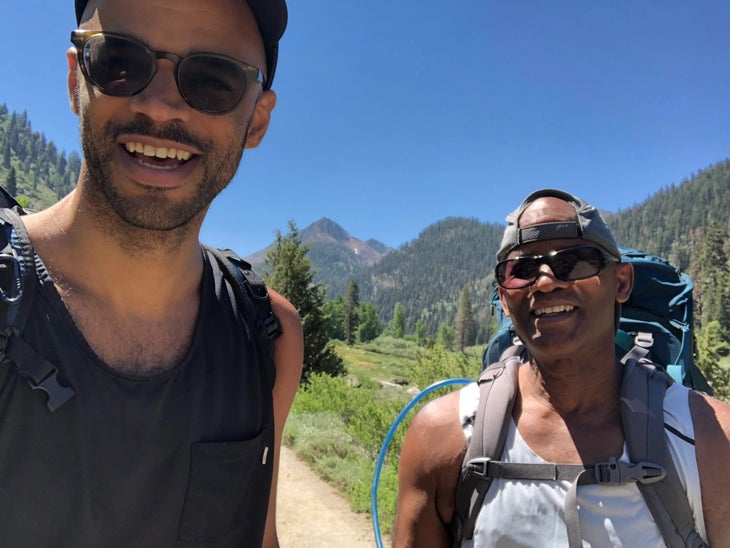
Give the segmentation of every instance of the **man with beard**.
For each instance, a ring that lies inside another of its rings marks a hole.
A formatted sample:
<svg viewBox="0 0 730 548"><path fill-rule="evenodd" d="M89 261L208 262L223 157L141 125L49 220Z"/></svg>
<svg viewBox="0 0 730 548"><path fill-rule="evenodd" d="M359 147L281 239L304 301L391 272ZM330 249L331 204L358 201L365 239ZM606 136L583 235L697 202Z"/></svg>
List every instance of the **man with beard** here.
<svg viewBox="0 0 730 548"><path fill-rule="evenodd" d="M282 430L300 379L303 356L302 327L295 308L281 296L270 290L272 308L282 328L274 344L274 365L270 370L255 351L254 338L241 321L234 289L211 254L199 244L199 230L212 199L232 180L245 149L255 148L264 138L276 98L271 85L287 14L284 0L76 0L77 29L68 52L70 108L79 116L84 159L76 189L51 208L22 218L36 256L37 289L23 338L56 369L58 384L73 390L75 396L50 413L40 393L29 389L20 372L11 367L0 367L0 543L5 546L144 547L278 545L275 523L276 482Z"/></svg>
<svg viewBox="0 0 730 548"><path fill-rule="evenodd" d="M573 484L564 477L522 479L538 468L555 470L551 463L570 465L573 470L604 462L629 463L620 401L623 366L617 361L614 344L621 304L627 301L633 286L633 266L624 262L609 229L595 208L568 193L550 189L533 192L508 218L495 272L501 301L528 353L515 359L515 382L508 378L509 366L499 370L516 394L507 424L503 452L494 458L515 474L494 475L484 496L473 533L461 546L487 547L546 546L665 546L663 535L635 483L611 485ZM398 547L449 547L465 520L455 520L456 490L479 405L480 391L475 383L428 403L414 418L403 443L399 467L399 491L393 544ZM730 536L730 477L725 469L730 456L730 405L674 383L667 388L663 403L663 435L685 492L696 536L715 546L727 546ZM490 413L484 412L484 422L490 421ZM636 407L648 405L645 398Z"/></svg>

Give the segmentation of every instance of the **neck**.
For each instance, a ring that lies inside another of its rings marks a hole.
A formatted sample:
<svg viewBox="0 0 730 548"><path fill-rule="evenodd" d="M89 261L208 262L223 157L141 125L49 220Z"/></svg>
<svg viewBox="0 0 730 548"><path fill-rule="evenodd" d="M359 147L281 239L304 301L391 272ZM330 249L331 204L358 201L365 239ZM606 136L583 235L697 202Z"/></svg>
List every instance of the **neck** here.
<svg viewBox="0 0 730 548"><path fill-rule="evenodd" d="M150 231L128 226L123 231L119 220L114 229L99 224L75 191L52 207L24 218L32 243L63 295L69 292L92 299L106 300L110 305L125 308L136 306L150 311L162 308L197 288L202 274L202 257L197 237L199 224L172 231Z"/></svg>
<svg viewBox="0 0 730 548"><path fill-rule="evenodd" d="M612 344L602 352L598 352L579 360L569 359L547 362L532 360L527 367L523 367L520 376L521 389L523 396L539 401L565 418L595 411L602 412L617 405L620 383L620 376Z"/></svg>

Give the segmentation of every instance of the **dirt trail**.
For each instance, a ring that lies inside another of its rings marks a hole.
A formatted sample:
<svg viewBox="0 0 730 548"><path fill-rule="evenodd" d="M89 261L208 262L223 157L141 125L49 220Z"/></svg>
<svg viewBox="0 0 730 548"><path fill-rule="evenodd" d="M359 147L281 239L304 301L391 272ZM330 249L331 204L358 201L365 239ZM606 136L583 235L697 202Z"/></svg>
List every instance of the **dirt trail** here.
<svg viewBox="0 0 730 548"><path fill-rule="evenodd" d="M371 548L375 546L372 522L369 516L352 512L346 499L330 485L321 479L305 464L297 459L293 451L286 447L282 447L277 502L277 530L281 548ZM383 546L391 546L390 538L383 537Z"/></svg>

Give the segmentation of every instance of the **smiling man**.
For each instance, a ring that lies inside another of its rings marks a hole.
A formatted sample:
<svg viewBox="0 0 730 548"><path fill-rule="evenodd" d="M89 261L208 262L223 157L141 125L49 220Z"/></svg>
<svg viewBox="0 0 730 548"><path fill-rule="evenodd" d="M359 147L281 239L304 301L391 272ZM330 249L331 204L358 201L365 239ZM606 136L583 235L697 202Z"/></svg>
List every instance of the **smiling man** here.
<svg viewBox="0 0 730 548"><path fill-rule="evenodd" d="M287 15L285 0L75 0L78 28L72 32L68 60L68 86L71 108L79 116L84 159L76 189L54 206L23 218L35 255L38 287L23 338L56 369L59 383L73 390L74 397L50 413L38 391L30 390L17 369L0 368L0 543L4 546L145 547L278 545L275 526L276 482L282 430L300 379L303 351L301 323L293 306L278 294L270 292L272 308L282 328L274 344L274 367L255 348L256 333L247 329L233 286L214 256L199 243L199 232L210 203L232 180L244 152L261 144L277 99L271 87Z"/></svg>
<svg viewBox="0 0 730 548"><path fill-rule="evenodd" d="M515 403L507 423L504 451L496 460L513 465L504 475L492 476L477 517L473 536L459 543L463 546L487 547L582 546L665 546L664 537L635 482L606 485L580 485L559 477L527 479L525 468L555 470L550 463L577 465L571 469L592 470L595 463L629 463L620 401L623 366L616 359L614 342L620 305L631 295L634 268L623 262L613 237L597 210L582 200L561 191L551 189L534 192L509 216L495 272L502 303L528 353L517 360ZM399 490L394 540L395 547L444 547L454 545L455 537L463 532L464 519L456 519L456 490L479 405L480 390L473 384L427 404L412 421L402 448L399 472ZM730 535L730 476L723 470L730 457L730 405L675 384L667 388L663 403L666 442L677 468L697 540L725 546ZM569 519L569 509L576 508L576 520ZM503 422L485 412L484 421L493 420ZM574 495L576 504L567 504Z"/></svg>

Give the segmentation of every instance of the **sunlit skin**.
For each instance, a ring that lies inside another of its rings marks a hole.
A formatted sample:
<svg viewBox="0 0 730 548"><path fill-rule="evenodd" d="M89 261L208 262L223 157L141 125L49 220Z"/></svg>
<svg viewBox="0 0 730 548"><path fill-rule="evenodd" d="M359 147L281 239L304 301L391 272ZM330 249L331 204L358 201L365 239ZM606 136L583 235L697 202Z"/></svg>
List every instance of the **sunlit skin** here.
<svg viewBox="0 0 730 548"><path fill-rule="evenodd" d="M614 354L615 304L627 301L633 282L633 269L627 265L609 265L595 277L569 282L558 280L547 265L542 265L542 274L532 286L517 290L499 290L502 304L533 356L533 361L519 369L518 390L513 416L521 435L529 447L547 461L566 463L591 463L621 454L624 438L620 421L618 375ZM414 418L402 446L399 468L399 489L394 537L394 547L450 547L449 526L453 516L456 486L466 448L466 441L459 422L459 393L453 392L426 405ZM730 405L694 392L690 394L690 409L695 430L697 458L706 528L711 546L730 546L730 477L724 469L730 457ZM541 198L529 206L522 217L521 226L543 222L574 219L575 213L571 206L554 198ZM509 256L540 255L586 242L582 240L546 240L517 247ZM555 305L566 305L570 310L541 315L535 313Z"/></svg>
<svg viewBox="0 0 730 548"><path fill-rule="evenodd" d="M160 60L155 78L140 94L125 98L107 97L87 82L78 68L75 47L67 52L70 108L79 116L84 157L77 188L57 204L25 219L32 242L49 271L70 312L93 351L109 365L123 372L150 376L178 365L190 346L198 313L203 265L198 239L200 227L212 199L232 180L245 149L257 148L265 134L277 99L273 91L263 91L260 82L253 85L235 111L219 116L196 111L181 98L174 80L172 61ZM256 22L246 4L238 0L91 0L80 27L129 34L153 48L183 56L194 51L221 53L264 69L266 58ZM276 383L273 391L276 434L274 480L265 536L265 547L278 546L275 524L276 481L281 432L301 375L303 349L301 324L295 309L281 296L270 290L273 308L284 328L275 345ZM182 151L182 158L159 160L126 150L130 142ZM261 181L245 181L249 186L260 185Z"/></svg>

